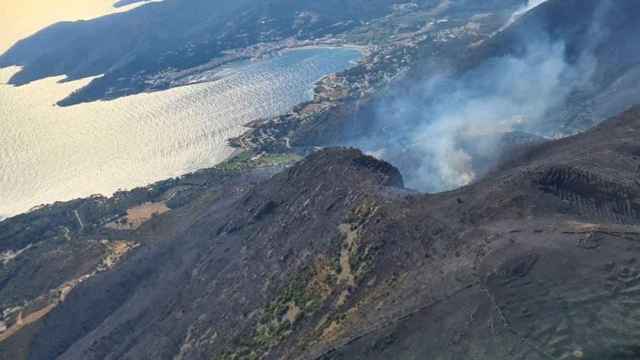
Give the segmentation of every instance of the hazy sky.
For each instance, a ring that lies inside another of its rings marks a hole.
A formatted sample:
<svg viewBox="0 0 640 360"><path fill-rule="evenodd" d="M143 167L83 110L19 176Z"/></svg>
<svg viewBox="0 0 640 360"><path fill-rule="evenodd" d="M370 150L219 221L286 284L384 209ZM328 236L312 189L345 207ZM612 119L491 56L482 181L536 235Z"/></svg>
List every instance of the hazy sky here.
<svg viewBox="0 0 640 360"><path fill-rule="evenodd" d="M4 52L15 42L30 35L39 30L58 21L88 19L110 13L129 10L132 6L116 9L112 7L116 0L0 0L0 53Z"/></svg>

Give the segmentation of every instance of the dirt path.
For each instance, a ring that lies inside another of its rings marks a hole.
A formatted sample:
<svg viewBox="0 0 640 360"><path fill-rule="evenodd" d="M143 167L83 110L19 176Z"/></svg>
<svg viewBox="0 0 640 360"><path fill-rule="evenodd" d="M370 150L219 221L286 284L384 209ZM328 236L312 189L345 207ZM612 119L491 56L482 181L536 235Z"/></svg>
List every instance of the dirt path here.
<svg viewBox="0 0 640 360"><path fill-rule="evenodd" d="M81 232L84 228L84 224L82 220L78 211L76 210L74 210L74 214L80 226L80 230Z"/></svg>

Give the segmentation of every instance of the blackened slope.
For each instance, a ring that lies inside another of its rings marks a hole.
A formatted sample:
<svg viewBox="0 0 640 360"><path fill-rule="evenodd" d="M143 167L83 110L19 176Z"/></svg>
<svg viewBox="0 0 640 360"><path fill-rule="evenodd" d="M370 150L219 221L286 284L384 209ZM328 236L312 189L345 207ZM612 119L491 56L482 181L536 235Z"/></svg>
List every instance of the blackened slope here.
<svg viewBox="0 0 640 360"><path fill-rule="evenodd" d="M640 185L638 181L640 130L640 110L636 107L586 133L535 147L484 180L453 192L423 196L397 188L403 183L397 169L354 150L324 150L313 154L295 166L255 186L246 187L232 181L219 190L217 199L203 197L196 205L168 213L143 232L148 243L119 267L82 284L31 332L30 359L123 359L155 358L204 359L385 359L442 358L519 359L580 358L594 359L633 356L640 332L637 298L640 294Z"/></svg>
<svg viewBox="0 0 640 360"><path fill-rule="evenodd" d="M317 319L326 303L336 300L351 281L347 273L341 275L347 280L330 280L324 277L324 269L334 268L339 261L342 241L341 227L350 212L387 185L402 185L402 180L396 169L354 150L326 150L314 154L299 164L247 192L239 192L232 184L224 189L222 198L209 205L206 212L188 217L188 209L164 215L163 225L152 231L158 238L135 254L119 268L82 285L48 316L34 337L29 359L49 359L53 355L62 359L147 358L172 358L178 354L186 359L213 358L240 352L237 344L251 343L260 354L285 342L284 334L295 326L304 330L306 319ZM274 316L280 326L273 328L274 334L256 333L260 323ZM290 307L292 319L283 320L281 311ZM305 288L314 278L318 287Z"/></svg>
<svg viewBox="0 0 640 360"><path fill-rule="evenodd" d="M290 171L290 176L297 177L301 174L305 177L318 178L329 175L335 175L337 180L341 178L348 168L351 173L347 176L353 176L357 179L361 178L370 185L402 187L403 183L402 177L397 169L391 165L369 156L364 155L357 149L339 150L329 149L324 151L318 152L313 154L299 165ZM333 174L333 170L342 171L343 174Z"/></svg>
<svg viewBox="0 0 640 360"><path fill-rule="evenodd" d="M638 192L640 149L637 145L637 131L640 108L635 107L583 134L535 147L518 160L505 165L515 167L507 173L518 172L513 178L529 179L539 186L546 194L555 196L570 204L570 209L584 216L605 217L607 222L636 224L640 212L640 200Z"/></svg>
<svg viewBox="0 0 640 360"><path fill-rule="evenodd" d="M640 110L635 108L581 135L540 146L478 184L450 193L414 199L394 211L407 213L395 227L418 228L419 224L427 224L423 237L428 259L421 261L407 251L417 248L406 237L396 242L410 264L393 269L402 280L383 298L379 298L375 313L392 315L344 338L342 346L308 357L326 359L404 359L425 358L452 359L469 358L492 359L635 359L638 355L637 338L640 334L640 313L638 309L640 240L640 158L636 144L640 141ZM374 227L366 231L369 238L382 232Z"/></svg>
<svg viewBox="0 0 640 360"><path fill-rule="evenodd" d="M128 253L152 246L159 238L158 234L165 238L187 227L197 219L201 211L199 204L203 202L209 206L218 198L216 194L230 188L234 190L226 197L227 202L259 179L264 179L276 171L277 167L272 169L239 172L229 172L218 169L208 169L176 179L170 179L146 187L124 192L117 192L111 199L97 196L44 206L29 213L10 218L0 223L0 256L3 260L0 264L0 306L3 310L0 320L9 329L0 331L0 359L21 359L27 356L35 333L34 329L42 325L43 320L36 321L64 301L66 293L88 277L109 271L118 266ZM165 203L174 214L168 219L162 216L152 217L140 229L120 230L105 227L131 208L148 203ZM89 294L100 299L88 307L100 305L93 315L93 321L109 313L111 306L118 303L117 296L126 297L129 289L125 286L106 295L99 292ZM91 329L92 323L87 321L85 332Z"/></svg>

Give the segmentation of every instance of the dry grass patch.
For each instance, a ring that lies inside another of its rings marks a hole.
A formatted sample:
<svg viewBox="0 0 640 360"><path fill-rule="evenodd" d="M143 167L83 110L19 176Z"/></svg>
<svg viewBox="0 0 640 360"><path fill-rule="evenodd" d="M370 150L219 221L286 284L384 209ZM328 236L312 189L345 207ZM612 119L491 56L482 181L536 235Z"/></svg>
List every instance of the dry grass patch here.
<svg viewBox="0 0 640 360"><path fill-rule="evenodd" d="M127 210L127 215L105 225L105 227L116 230L136 230L143 224L155 216L163 214L171 210L167 207L166 202L162 201L163 202L148 202L131 208Z"/></svg>

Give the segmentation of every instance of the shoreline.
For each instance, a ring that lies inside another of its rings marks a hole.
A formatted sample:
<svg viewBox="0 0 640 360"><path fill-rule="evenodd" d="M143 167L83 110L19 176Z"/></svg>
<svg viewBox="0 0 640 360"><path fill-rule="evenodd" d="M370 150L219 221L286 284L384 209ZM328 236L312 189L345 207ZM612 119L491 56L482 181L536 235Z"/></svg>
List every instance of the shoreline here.
<svg viewBox="0 0 640 360"><path fill-rule="evenodd" d="M225 148L229 150L229 155L225 156L219 161L209 166L192 168L177 176L180 177L187 176L202 170L212 169L230 160L247 151L247 149L240 148L230 145L230 140L239 136L243 136L252 129L246 125L249 123L261 120L260 116L245 122L239 125L240 129L239 133L229 135L222 140ZM350 61L347 67L339 72L335 72L321 76L313 82L305 92L305 100L295 104L271 118L285 115L291 112L298 106L312 100L317 93L317 84L328 76L342 72L360 64L364 57L360 57L356 60ZM56 200L32 206L28 209L14 213L3 214L6 216L0 216L0 222L21 215L30 213L42 208L59 203L80 200L88 198L89 196L80 195L75 197L61 197ZM290 51L300 51L316 49L351 49L358 50L360 54L364 53L363 47L352 46L303 45L305 46L294 47L288 48L280 53L274 52L271 53L272 57L281 56ZM147 182L143 184L120 187L112 192L106 192L96 191L97 194L106 197L111 197L120 190L129 191L139 188L145 188L157 183L171 179L171 176L161 178L156 181ZM182 87L195 84L186 84L178 87ZM12 68L12 72L19 70L16 68ZM229 66L229 62L222 66ZM212 81L202 81L202 83L210 82ZM10 84L2 84L4 85L11 86ZM265 58L264 61L269 60Z"/></svg>

